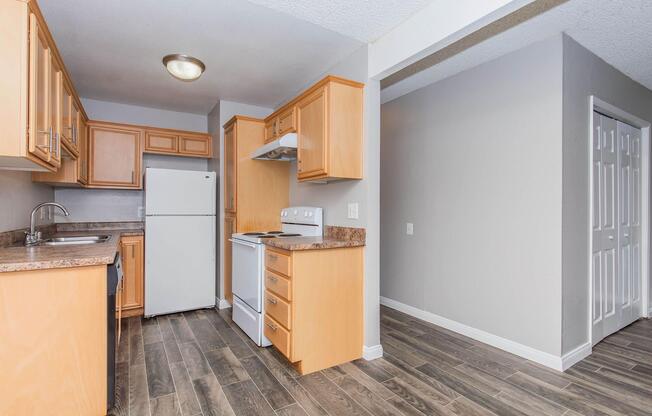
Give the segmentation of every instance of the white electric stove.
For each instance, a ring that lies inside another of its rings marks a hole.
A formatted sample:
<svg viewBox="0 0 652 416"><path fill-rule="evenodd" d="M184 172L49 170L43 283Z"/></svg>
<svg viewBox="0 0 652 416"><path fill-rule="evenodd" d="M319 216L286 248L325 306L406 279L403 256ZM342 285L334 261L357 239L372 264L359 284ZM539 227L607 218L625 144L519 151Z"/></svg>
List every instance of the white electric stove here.
<svg viewBox="0 0 652 416"><path fill-rule="evenodd" d="M239 233L233 234L231 240L232 244L232 280L233 302L233 320L258 346L267 346L272 345L263 333L264 311L264 241L269 239L308 236L321 236L323 232L323 213L322 208L312 207L290 207L281 210L281 230Z"/></svg>

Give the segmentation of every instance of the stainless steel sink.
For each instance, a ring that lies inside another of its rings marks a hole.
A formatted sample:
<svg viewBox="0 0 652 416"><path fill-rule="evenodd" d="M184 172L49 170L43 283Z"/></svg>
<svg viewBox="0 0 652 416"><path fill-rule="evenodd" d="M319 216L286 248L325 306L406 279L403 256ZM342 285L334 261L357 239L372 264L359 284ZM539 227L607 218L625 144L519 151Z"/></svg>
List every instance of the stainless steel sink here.
<svg viewBox="0 0 652 416"><path fill-rule="evenodd" d="M77 236L55 237L46 239L38 243L38 245L52 246L69 245L95 244L107 242L110 238L110 235L88 235L86 236Z"/></svg>

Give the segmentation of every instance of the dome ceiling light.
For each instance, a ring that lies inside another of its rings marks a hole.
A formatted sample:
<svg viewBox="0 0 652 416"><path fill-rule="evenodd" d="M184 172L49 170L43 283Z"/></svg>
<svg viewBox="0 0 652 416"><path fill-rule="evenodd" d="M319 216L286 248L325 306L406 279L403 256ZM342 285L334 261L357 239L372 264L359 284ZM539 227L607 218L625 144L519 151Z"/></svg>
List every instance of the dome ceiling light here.
<svg viewBox="0 0 652 416"><path fill-rule="evenodd" d="M163 57L162 61L168 72L174 77L183 81L193 81L199 78L205 70L205 66L203 62L196 58L187 55L179 54L170 54Z"/></svg>

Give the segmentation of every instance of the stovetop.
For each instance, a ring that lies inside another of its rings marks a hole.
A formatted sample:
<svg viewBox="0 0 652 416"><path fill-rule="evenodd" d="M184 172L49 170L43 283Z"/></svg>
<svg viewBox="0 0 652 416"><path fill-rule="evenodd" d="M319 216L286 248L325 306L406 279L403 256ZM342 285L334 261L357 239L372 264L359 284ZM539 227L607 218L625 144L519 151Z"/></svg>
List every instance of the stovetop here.
<svg viewBox="0 0 652 416"><path fill-rule="evenodd" d="M233 238L239 239L252 242L259 243L266 239L276 238L299 237L303 235L299 233L294 233L278 231L266 231L264 232L255 232L237 233L232 235Z"/></svg>

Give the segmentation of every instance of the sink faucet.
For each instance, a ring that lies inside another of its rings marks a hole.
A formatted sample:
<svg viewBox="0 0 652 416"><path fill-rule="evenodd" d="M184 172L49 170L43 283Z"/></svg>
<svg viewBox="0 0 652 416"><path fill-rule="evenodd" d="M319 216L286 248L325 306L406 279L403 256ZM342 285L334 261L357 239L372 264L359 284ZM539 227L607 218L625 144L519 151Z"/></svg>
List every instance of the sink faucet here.
<svg viewBox="0 0 652 416"><path fill-rule="evenodd" d="M37 244L41 239L41 232L36 232L35 227L36 213L42 208L46 206L53 206L59 208L66 217L70 215L66 208L62 205L54 202L46 202L38 205L32 210L30 218L30 229L29 233L26 233L25 246L31 246Z"/></svg>

